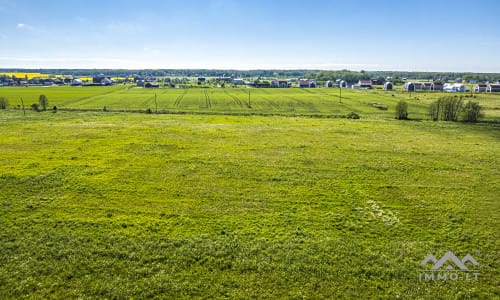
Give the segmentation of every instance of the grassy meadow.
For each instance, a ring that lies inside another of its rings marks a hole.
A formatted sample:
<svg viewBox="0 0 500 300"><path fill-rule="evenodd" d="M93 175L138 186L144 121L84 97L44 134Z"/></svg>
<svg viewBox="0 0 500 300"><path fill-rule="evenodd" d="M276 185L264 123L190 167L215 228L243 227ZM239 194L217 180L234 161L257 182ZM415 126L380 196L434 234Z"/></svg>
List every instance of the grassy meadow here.
<svg viewBox="0 0 500 300"><path fill-rule="evenodd" d="M338 89L287 90L251 89L251 107L247 107L248 89L169 89L149 90L118 86L73 88L0 88L0 96L8 97L11 109L0 111L0 299L146 299L499 299L500 183L500 96L480 94L473 99L485 107L486 123L473 124L427 121L427 105L441 93L419 93L413 96L400 92L342 90L341 104ZM479 280L419 281L420 263L430 252L438 258L452 250L460 259L469 253L479 262ZM27 106L37 101L39 94L47 94L50 106L57 105L58 113L26 111L26 116L16 107L21 96ZM408 100L410 121L394 121L394 105L401 99ZM155 109L155 92L159 110L173 114L141 114L117 111ZM352 111L361 114L359 121L339 117ZM106 106L110 112L92 111ZM373 102L389 108L382 111Z"/></svg>
<svg viewBox="0 0 500 300"><path fill-rule="evenodd" d="M427 119L428 104L447 93L437 92L421 92L409 94L400 89L393 91L385 91L380 89L368 90L359 90L331 88L303 89L294 88L286 89L209 88L182 88L146 89L128 85L118 85L107 87L6 87L0 89L0 96L8 99L11 107L21 106L21 97L26 107L38 102L38 98L42 93L48 97L50 107L56 105L59 109L102 110L105 106L108 111L146 111L149 107L153 112L176 113L255 115L273 115L296 116L340 117L354 111L363 117L374 118L392 118L397 101L406 100L409 106L409 117L416 119ZM472 100L483 106L486 120L500 120L500 94L475 94L463 93L465 102Z"/></svg>

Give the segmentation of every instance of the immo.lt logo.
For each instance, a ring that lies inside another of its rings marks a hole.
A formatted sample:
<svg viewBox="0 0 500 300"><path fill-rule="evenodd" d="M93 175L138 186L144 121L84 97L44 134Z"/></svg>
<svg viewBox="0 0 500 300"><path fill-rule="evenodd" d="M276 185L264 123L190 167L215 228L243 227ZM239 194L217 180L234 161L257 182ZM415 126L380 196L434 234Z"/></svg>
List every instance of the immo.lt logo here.
<svg viewBox="0 0 500 300"><path fill-rule="evenodd" d="M418 275L420 281L439 281L478 280L479 274L478 268L479 264L470 254L468 254L460 260L455 254L449 251L444 254L444 256L438 260L433 254L429 254L420 264L422 268L419 270Z"/></svg>

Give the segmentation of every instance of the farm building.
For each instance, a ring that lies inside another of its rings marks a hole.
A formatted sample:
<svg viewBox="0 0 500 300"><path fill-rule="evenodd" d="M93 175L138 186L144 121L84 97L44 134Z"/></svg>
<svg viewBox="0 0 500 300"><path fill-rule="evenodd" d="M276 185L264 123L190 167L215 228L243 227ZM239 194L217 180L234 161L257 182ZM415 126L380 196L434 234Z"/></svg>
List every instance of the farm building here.
<svg viewBox="0 0 500 300"><path fill-rule="evenodd" d="M419 91L423 90L423 84L421 83L414 83L414 91Z"/></svg>
<svg viewBox="0 0 500 300"><path fill-rule="evenodd" d="M140 87L144 87L145 83L145 81L143 80L137 80L136 83L137 86Z"/></svg>
<svg viewBox="0 0 500 300"><path fill-rule="evenodd" d="M486 92L492 93L493 92L500 92L500 84L491 84L489 85L488 86Z"/></svg>
<svg viewBox="0 0 500 300"><path fill-rule="evenodd" d="M333 86L333 82L329 80L329 81L326 82L325 85L326 88L332 88Z"/></svg>
<svg viewBox="0 0 500 300"><path fill-rule="evenodd" d="M274 80L272 81L271 82L271 87L274 88L288 88L289 86L289 85L288 81L284 80Z"/></svg>
<svg viewBox="0 0 500 300"><path fill-rule="evenodd" d="M71 82L71 86L81 86L82 84L82 80L77 78L73 79Z"/></svg>
<svg viewBox="0 0 500 300"><path fill-rule="evenodd" d="M393 90L393 84L390 82L386 82L384 85L384 90Z"/></svg>
<svg viewBox="0 0 500 300"><path fill-rule="evenodd" d="M198 77L197 80L199 83L204 83L206 80L206 78L204 77Z"/></svg>
<svg viewBox="0 0 500 300"><path fill-rule="evenodd" d="M408 82L404 84L404 90L407 91L411 92L415 91L415 87L414 83L410 82Z"/></svg>
<svg viewBox="0 0 500 300"><path fill-rule="evenodd" d="M159 84L155 82L148 82L146 83L145 83L144 87L147 88L159 88Z"/></svg>
<svg viewBox="0 0 500 300"><path fill-rule="evenodd" d="M101 82L102 85L105 86L109 86L113 84L113 81L112 80L108 78L104 78Z"/></svg>
<svg viewBox="0 0 500 300"><path fill-rule="evenodd" d="M433 89L433 84L429 82L425 82L427 83L422 83L422 90L428 91L432 91Z"/></svg>
<svg viewBox="0 0 500 300"><path fill-rule="evenodd" d="M465 92L466 90L466 86L463 84L459 83L455 83L453 84L445 84L443 90L446 92Z"/></svg>
<svg viewBox="0 0 500 300"><path fill-rule="evenodd" d="M485 92L486 92L486 91L488 87L488 85L486 84L476 84L474 87L474 92L478 93Z"/></svg>
<svg viewBox="0 0 500 300"><path fill-rule="evenodd" d="M443 85L442 83L438 82L433 82L432 85L432 90L435 91L443 91L444 86Z"/></svg>
<svg viewBox="0 0 500 300"><path fill-rule="evenodd" d="M358 84L360 87L361 88L368 88L368 89L372 88L372 81L370 80L359 80Z"/></svg>
<svg viewBox="0 0 500 300"><path fill-rule="evenodd" d="M233 80L233 84L238 85L242 85L244 84L244 80L242 79L238 79L240 78L236 79L236 78L234 79Z"/></svg>
<svg viewBox="0 0 500 300"><path fill-rule="evenodd" d="M317 86L317 82L315 80L305 79L299 79L298 82L298 87L303 88L316 88Z"/></svg>
<svg viewBox="0 0 500 300"><path fill-rule="evenodd" d="M342 79L339 83L339 87L342 88L347 88L347 82L343 80Z"/></svg>

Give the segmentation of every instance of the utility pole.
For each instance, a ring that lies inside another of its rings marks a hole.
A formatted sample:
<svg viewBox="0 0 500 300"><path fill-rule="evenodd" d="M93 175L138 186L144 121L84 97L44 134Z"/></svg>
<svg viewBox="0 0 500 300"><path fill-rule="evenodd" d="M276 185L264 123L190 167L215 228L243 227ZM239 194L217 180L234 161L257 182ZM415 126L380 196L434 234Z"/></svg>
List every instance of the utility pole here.
<svg viewBox="0 0 500 300"><path fill-rule="evenodd" d="M251 97L250 90L249 88L248 95L248 108L251 108Z"/></svg>
<svg viewBox="0 0 500 300"><path fill-rule="evenodd" d="M22 96L21 99L22 108L24 116L26 116L24 104Z"/></svg>
<svg viewBox="0 0 500 300"><path fill-rule="evenodd" d="M341 94L342 89L342 85L340 85L340 101L338 102L342 103L342 92Z"/></svg>
<svg viewBox="0 0 500 300"><path fill-rule="evenodd" d="M157 98L157 94L155 92L155 97L154 97L156 112L158 112Z"/></svg>

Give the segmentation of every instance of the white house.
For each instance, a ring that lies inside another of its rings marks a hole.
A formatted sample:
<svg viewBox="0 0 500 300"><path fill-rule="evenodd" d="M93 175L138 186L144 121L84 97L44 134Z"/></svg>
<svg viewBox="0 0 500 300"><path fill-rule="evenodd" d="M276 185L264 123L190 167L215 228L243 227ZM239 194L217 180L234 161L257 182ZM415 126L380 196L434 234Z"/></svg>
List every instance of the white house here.
<svg viewBox="0 0 500 300"><path fill-rule="evenodd" d="M299 79L298 82L298 87L303 88L315 88L317 87L317 83L316 80L304 79Z"/></svg>
<svg viewBox="0 0 500 300"><path fill-rule="evenodd" d="M372 88L372 81L370 80L359 80L358 84L360 87L361 88Z"/></svg>
<svg viewBox="0 0 500 300"><path fill-rule="evenodd" d="M71 82L71 86L81 86L82 84L82 80L77 78L73 79Z"/></svg>

